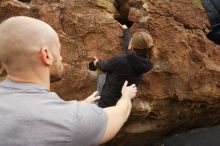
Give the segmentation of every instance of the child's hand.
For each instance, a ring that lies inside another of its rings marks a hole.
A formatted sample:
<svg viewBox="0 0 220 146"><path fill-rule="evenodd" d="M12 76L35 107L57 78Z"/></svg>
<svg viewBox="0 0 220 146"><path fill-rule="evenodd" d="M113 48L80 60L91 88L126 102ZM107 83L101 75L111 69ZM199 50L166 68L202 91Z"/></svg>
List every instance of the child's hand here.
<svg viewBox="0 0 220 146"><path fill-rule="evenodd" d="M124 30L129 28L125 25L122 25L122 29L124 29Z"/></svg>
<svg viewBox="0 0 220 146"><path fill-rule="evenodd" d="M121 23L117 22L120 26L121 28L125 30L126 29L127 29L129 28L125 25L119 24Z"/></svg>
<svg viewBox="0 0 220 146"><path fill-rule="evenodd" d="M94 61L93 62L96 67L97 62L99 61L95 55L94 57Z"/></svg>

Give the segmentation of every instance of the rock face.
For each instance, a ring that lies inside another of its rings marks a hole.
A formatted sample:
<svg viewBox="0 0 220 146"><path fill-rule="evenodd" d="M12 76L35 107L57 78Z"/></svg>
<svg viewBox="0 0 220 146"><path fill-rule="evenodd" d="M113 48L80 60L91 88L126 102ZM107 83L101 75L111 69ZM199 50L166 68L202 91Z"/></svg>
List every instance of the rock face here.
<svg viewBox="0 0 220 146"><path fill-rule="evenodd" d="M115 55L122 53L122 31L117 22L118 18L128 20L132 32L142 29L147 30L151 34L160 53L159 59L154 60L155 64L154 70L144 76L138 89L139 92L137 97L134 101L134 106L129 120L118 135L110 142L105 145L112 146L119 146L123 145L130 146L147 146L148 144L157 143L164 137L196 128L207 127L220 124L220 47L206 39L205 34L209 25L205 14L200 4L195 4L190 0L132 0L128 1L129 14L127 19L122 14L123 10L119 13L115 7L115 0L34 0L23 2L15 0L0 0L0 22L12 16L22 15L29 16L42 20L48 23L58 32L62 46L62 53L66 71L65 78L61 81L52 85L52 89L58 93L64 100L82 99L91 94L96 88L96 84L97 72L93 72L88 69L88 64L95 54L98 58L107 59ZM4 70L0 69L0 79L5 76Z"/></svg>

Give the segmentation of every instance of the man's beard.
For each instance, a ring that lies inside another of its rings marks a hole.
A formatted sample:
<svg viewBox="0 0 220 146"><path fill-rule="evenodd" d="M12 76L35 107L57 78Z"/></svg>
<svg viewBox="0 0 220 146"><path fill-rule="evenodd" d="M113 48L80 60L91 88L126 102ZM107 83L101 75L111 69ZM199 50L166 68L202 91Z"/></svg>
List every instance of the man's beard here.
<svg viewBox="0 0 220 146"><path fill-rule="evenodd" d="M62 63L58 63L56 58L54 61L54 64L51 70L50 77L50 83L52 83L60 81L62 79L64 70L63 68L63 64Z"/></svg>
<svg viewBox="0 0 220 146"><path fill-rule="evenodd" d="M62 78L62 76L54 75L50 75L50 83L52 83L60 81Z"/></svg>

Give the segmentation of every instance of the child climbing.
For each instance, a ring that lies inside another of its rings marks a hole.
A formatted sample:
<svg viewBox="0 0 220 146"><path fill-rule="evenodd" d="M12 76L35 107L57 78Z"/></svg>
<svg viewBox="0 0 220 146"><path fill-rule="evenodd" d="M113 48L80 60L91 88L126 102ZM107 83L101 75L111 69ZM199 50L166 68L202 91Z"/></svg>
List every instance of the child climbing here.
<svg viewBox="0 0 220 146"><path fill-rule="evenodd" d="M101 97L98 102L98 106L103 108L115 105L121 96L121 90L123 83L127 80L129 85L133 84L137 84L143 74L149 71L153 68L153 64L150 59L157 56L157 51L154 47L152 37L147 33L143 31L137 32L131 37L129 30L126 25L120 25L123 29L124 35L123 37L124 41L124 50L125 54L116 56L111 58L110 60L104 61L99 60L94 56L95 60L93 62L96 67L106 73L100 75L97 82L97 89Z"/></svg>

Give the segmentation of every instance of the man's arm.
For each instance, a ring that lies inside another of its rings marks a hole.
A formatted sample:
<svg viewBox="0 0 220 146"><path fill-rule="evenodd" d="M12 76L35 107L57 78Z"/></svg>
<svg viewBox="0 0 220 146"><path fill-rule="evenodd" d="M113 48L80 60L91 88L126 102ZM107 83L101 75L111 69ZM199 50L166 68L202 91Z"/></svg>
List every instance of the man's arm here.
<svg viewBox="0 0 220 146"><path fill-rule="evenodd" d="M132 106L132 105L131 101L133 97L135 97L137 90L136 86L135 85L127 86L128 82L126 81L122 89L122 96L115 106L112 107L104 108L104 110L107 114L108 118L107 128L103 137L100 144L102 144L108 141L114 137L116 135L127 120L131 110Z"/></svg>
<svg viewBox="0 0 220 146"><path fill-rule="evenodd" d="M131 99L136 95L137 89L135 85L132 85L127 87L128 82L126 81L122 89L122 96L121 98L116 105L116 106L103 109L98 107L94 104L90 104L85 102L81 102L79 103L77 102L73 109L74 112L73 117L74 122L72 123L73 125L72 130L74 136L73 141L72 140L73 145L80 145L84 146L89 145L96 145L104 143L108 141L114 137L118 132L123 125L127 120L131 110Z"/></svg>

